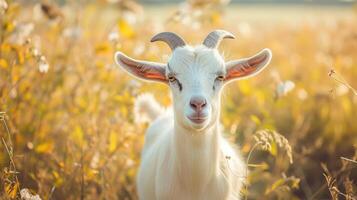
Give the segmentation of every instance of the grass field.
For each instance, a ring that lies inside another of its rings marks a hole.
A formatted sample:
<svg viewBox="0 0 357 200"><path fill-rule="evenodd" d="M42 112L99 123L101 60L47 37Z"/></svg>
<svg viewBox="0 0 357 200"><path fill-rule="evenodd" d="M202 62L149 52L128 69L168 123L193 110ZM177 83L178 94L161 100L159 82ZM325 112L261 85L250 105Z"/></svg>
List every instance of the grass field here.
<svg viewBox="0 0 357 200"><path fill-rule="evenodd" d="M5 0L0 0L0 136L0 166L1 172L0 199L31 199L35 199L35 195L42 199L136 199L135 177L140 158L146 124L135 124L133 117L133 101L138 94L145 92L154 93L162 105L171 105L169 89L165 85L141 82L130 77L114 65L113 55L115 51L120 50L135 58L166 62L170 53L169 47L161 43L150 43L150 38L160 31L175 31L192 44L199 44L210 31L218 28L228 30L237 36L237 40L223 41L220 50L227 60L249 56L268 46L273 52L272 64L259 76L231 84L224 89L222 119L227 139L238 145L244 157L252 156L248 162L250 173L247 179L247 186L240 192L248 199L342 199L357 200L357 91L357 18L355 7L347 7L287 5L282 6L264 5L222 5L217 0L166 6L152 5L142 6L127 0L117 4L100 1L69 1L65 5L21 3L17 1L7 1L8 7L3 7Z"/></svg>

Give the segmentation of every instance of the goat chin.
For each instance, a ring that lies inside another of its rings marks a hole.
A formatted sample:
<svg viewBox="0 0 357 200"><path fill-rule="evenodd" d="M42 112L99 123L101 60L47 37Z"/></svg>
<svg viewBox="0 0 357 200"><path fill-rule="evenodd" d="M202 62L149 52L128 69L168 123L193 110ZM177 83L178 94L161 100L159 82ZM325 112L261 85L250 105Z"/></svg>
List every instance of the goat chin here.
<svg viewBox="0 0 357 200"><path fill-rule="evenodd" d="M151 123L146 132L145 139L145 144L142 153L142 158L137 178L137 187L139 199L144 200L164 200L168 199L173 200L222 200L226 199L233 200L240 200L239 192L247 173L245 165L242 159L231 144L222 136L219 123L207 131L207 133L196 135L181 127L175 123L173 115L172 109L165 109L157 103L151 94L145 94L138 97L135 102L135 118L139 121L150 121Z"/></svg>

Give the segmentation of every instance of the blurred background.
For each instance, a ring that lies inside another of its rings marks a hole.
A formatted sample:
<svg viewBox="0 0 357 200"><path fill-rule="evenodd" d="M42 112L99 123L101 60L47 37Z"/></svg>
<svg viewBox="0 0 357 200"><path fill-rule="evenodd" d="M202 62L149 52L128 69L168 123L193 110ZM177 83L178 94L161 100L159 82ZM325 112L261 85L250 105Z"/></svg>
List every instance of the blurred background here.
<svg viewBox="0 0 357 200"><path fill-rule="evenodd" d="M0 174L0 199L117 199L124 200L137 199L135 184L135 178L140 158L146 124L135 124L133 117L133 101L137 95L146 92L154 93L162 105L171 105L169 89L163 85L138 81L129 76L115 66L113 56L115 51L120 50L135 58L162 62L166 62L171 52L165 44L148 42L153 35L162 31L175 31L191 44L200 44L207 34L214 29L225 29L236 35L238 39L221 42L220 51L227 60L251 56L263 48L270 48L273 53L272 62L264 72L253 78L233 83L226 87L223 92L222 123L225 129L225 137L237 145L246 159L250 153L248 184L241 192L245 199L357 199L357 91L357 16L357 5L354 1L312 0L232 0L171 0L63 0L59 1L11 0L0 0Z"/></svg>

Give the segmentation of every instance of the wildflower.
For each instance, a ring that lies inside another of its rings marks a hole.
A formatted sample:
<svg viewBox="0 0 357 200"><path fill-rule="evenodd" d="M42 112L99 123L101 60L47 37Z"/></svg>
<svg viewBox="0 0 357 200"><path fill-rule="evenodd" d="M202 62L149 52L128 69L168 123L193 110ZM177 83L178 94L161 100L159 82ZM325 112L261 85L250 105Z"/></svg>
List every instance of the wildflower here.
<svg viewBox="0 0 357 200"><path fill-rule="evenodd" d="M81 37L82 33L82 31L80 27L76 26L72 27L70 27L66 28L63 32L63 36L67 38L75 40Z"/></svg>
<svg viewBox="0 0 357 200"><path fill-rule="evenodd" d="M295 83L289 80L286 81L282 82L281 81L278 85L276 89L276 92L279 98L280 97L287 95L287 93L288 93L294 89L295 85Z"/></svg>
<svg viewBox="0 0 357 200"><path fill-rule="evenodd" d="M279 72L275 70L272 70L271 72L271 76L277 84L276 91L276 95L277 97L281 97L286 95L295 88L295 84L294 82L289 80L283 81L281 80Z"/></svg>
<svg viewBox="0 0 357 200"><path fill-rule="evenodd" d="M135 47L133 54L134 52L134 55L138 56L144 53L145 51L145 45L143 43L139 43L136 45L136 49Z"/></svg>
<svg viewBox="0 0 357 200"><path fill-rule="evenodd" d="M34 48L33 49L32 47L31 52L34 57L37 57L41 55L40 51L38 49Z"/></svg>
<svg viewBox="0 0 357 200"><path fill-rule="evenodd" d="M270 75L274 81L278 83L281 82L280 76L279 72L275 69L273 69L270 71Z"/></svg>
<svg viewBox="0 0 357 200"><path fill-rule="evenodd" d="M299 99L301 100L305 100L308 96L308 94L305 89L299 89L297 93Z"/></svg>
<svg viewBox="0 0 357 200"><path fill-rule="evenodd" d="M4 14L8 7L8 5L6 1L4 0L0 0L0 14Z"/></svg>
<svg viewBox="0 0 357 200"><path fill-rule="evenodd" d="M13 88L11 89L9 94L10 98L14 99L18 96L18 92L17 92L16 88Z"/></svg>
<svg viewBox="0 0 357 200"><path fill-rule="evenodd" d="M113 43L117 43L119 40L119 35L118 31L115 30L111 31L108 35L108 40Z"/></svg>
<svg viewBox="0 0 357 200"><path fill-rule="evenodd" d="M141 82L138 81L133 79L134 80L131 80L129 81L127 86L129 86L127 87L131 89L129 90L134 90L136 88L142 87L140 86L142 85Z"/></svg>
<svg viewBox="0 0 357 200"><path fill-rule="evenodd" d="M133 167L135 163L135 161L131 159L127 159L125 164L126 164L127 167Z"/></svg>
<svg viewBox="0 0 357 200"><path fill-rule="evenodd" d="M242 35L246 36L250 36L252 32L251 30L251 26L247 23L243 22L241 24L240 22L238 26L239 30L239 31Z"/></svg>
<svg viewBox="0 0 357 200"><path fill-rule="evenodd" d="M24 200L41 200L41 199L39 195L34 195L26 188L22 189L21 188L20 195L21 199Z"/></svg>
<svg viewBox="0 0 357 200"><path fill-rule="evenodd" d="M98 151L97 151L92 158L91 162L90 163L90 167L93 169L97 169L99 165L100 157L100 155Z"/></svg>
<svg viewBox="0 0 357 200"><path fill-rule="evenodd" d="M138 19L137 20L137 15L135 13L126 11L127 12L123 12L123 16L122 16L124 19L128 24L133 25L137 23Z"/></svg>
<svg viewBox="0 0 357 200"><path fill-rule="evenodd" d="M34 24L32 23L19 23L21 24L17 24L14 31L10 36L9 38L9 42L13 44L21 45L25 43L28 37L32 32L34 29Z"/></svg>
<svg viewBox="0 0 357 200"><path fill-rule="evenodd" d="M39 60L39 71L42 73L47 73L49 68L49 65L45 57L43 56L41 56Z"/></svg>

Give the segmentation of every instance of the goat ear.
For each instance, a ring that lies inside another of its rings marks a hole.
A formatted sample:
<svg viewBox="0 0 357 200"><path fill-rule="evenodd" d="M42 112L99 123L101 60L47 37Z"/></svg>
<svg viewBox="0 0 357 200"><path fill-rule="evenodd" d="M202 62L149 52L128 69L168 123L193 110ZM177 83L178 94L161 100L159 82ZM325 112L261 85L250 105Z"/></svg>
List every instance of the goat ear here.
<svg viewBox="0 0 357 200"><path fill-rule="evenodd" d="M225 81L228 81L236 79L241 79L250 77L255 75L262 71L269 63L271 61L272 55L271 51L269 49L265 49L250 58L248 58L230 61L226 63L226 71L227 69Z"/></svg>
<svg viewBox="0 0 357 200"><path fill-rule="evenodd" d="M115 60L116 64L123 68L126 71L130 74L136 77L146 80L153 81L157 81L166 83L168 82L165 75L165 69L166 65L165 64L152 62L136 60L131 58L127 56L121 52L116 52L115 55Z"/></svg>

